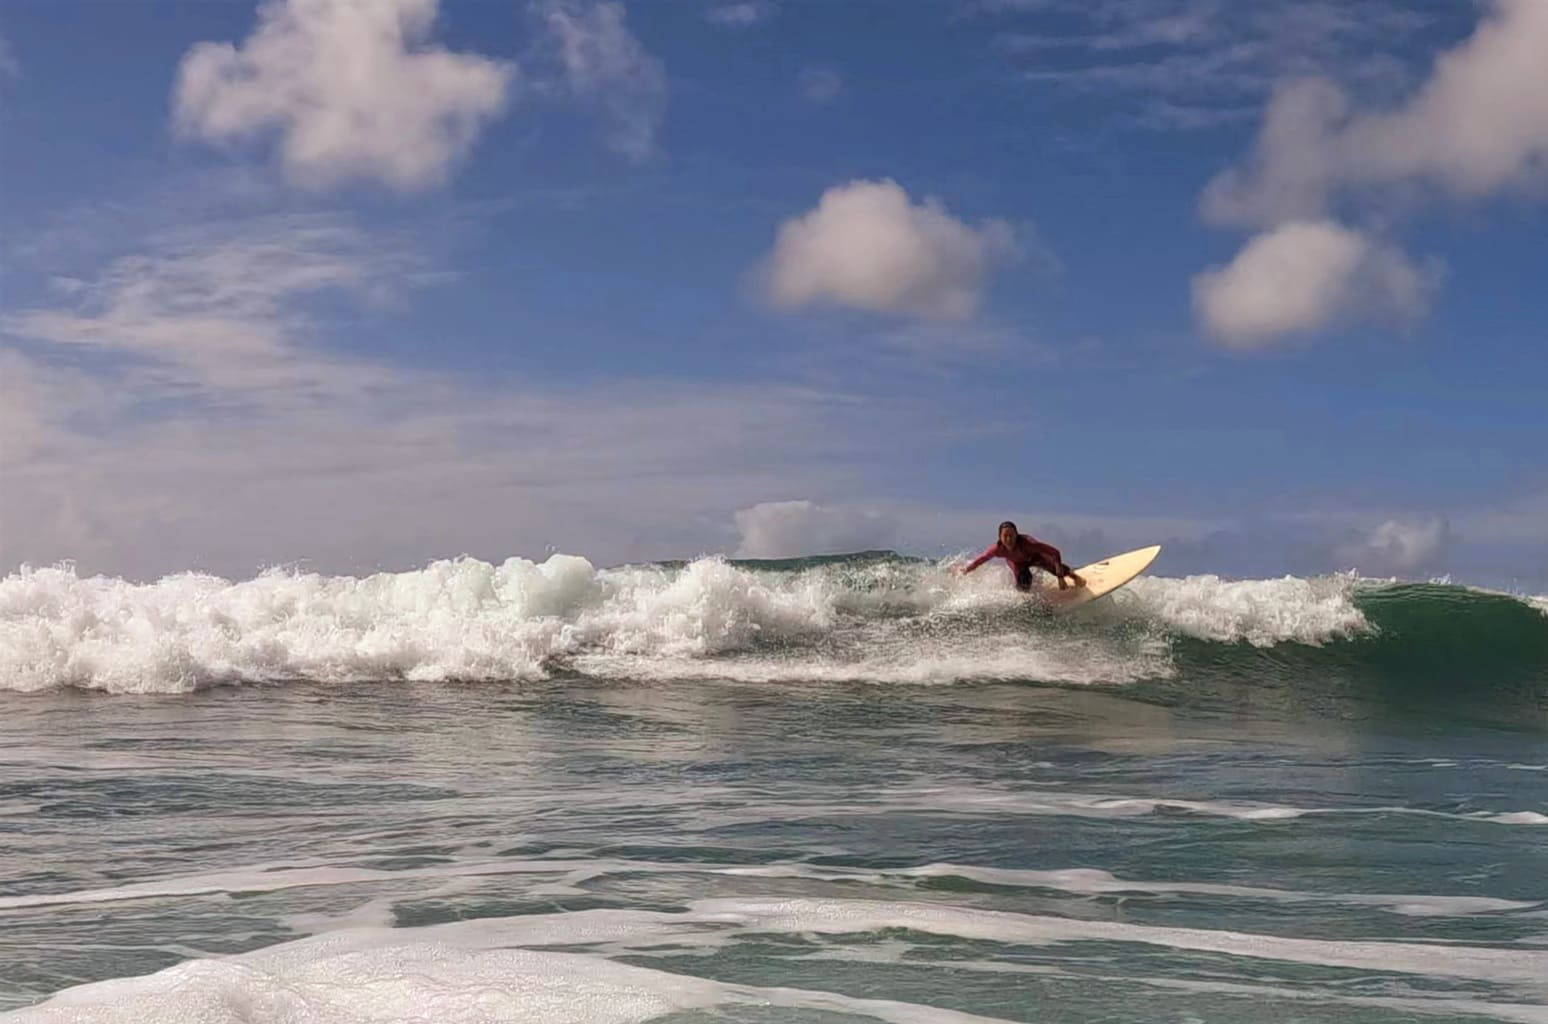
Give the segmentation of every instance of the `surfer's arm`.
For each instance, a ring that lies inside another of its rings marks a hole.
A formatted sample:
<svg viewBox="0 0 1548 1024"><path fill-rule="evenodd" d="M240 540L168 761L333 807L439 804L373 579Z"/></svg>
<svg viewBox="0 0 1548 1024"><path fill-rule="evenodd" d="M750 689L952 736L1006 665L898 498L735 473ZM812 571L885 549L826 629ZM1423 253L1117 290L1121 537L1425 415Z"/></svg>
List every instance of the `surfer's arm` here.
<svg viewBox="0 0 1548 1024"><path fill-rule="evenodd" d="M995 557L998 553L998 544L987 549L966 566L958 570L958 574L963 575L972 572L989 560Z"/></svg>

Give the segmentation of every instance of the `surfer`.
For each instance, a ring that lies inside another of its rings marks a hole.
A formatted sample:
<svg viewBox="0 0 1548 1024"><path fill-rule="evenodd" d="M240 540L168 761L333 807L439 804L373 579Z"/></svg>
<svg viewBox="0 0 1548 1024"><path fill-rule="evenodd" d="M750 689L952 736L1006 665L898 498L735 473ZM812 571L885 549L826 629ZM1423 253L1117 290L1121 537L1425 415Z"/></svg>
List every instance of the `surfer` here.
<svg viewBox="0 0 1548 1024"><path fill-rule="evenodd" d="M1068 589L1070 579L1078 588L1087 582L1063 562L1059 549L1020 533L1012 521L1000 523L997 541L965 567L953 570L959 575L970 573L992 558L1005 558L1014 573L1016 588L1028 592L1032 586L1032 570L1034 566L1056 576L1060 590Z"/></svg>

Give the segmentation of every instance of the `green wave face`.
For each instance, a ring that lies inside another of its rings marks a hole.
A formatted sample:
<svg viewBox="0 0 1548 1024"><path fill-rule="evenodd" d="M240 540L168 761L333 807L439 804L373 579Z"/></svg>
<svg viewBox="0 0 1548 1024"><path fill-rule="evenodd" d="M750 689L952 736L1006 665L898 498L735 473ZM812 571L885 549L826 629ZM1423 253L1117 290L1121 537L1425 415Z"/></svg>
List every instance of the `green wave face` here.
<svg viewBox="0 0 1548 1024"><path fill-rule="evenodd" d="M1443 584L1377 584L1356 583L1351 600L1368 624L1362 633L1311 646L1288 642L1248 653L1239 645L1215 645L1213 652L1196 641L1183 640L1176 646L1182 673L1207 680L1212 670L1279 690L1300 689L1305 701L1344 702L1347 715L1378 709L1439 726L1451 719L1548 731L1548 614L1524 599Z"/></svg>

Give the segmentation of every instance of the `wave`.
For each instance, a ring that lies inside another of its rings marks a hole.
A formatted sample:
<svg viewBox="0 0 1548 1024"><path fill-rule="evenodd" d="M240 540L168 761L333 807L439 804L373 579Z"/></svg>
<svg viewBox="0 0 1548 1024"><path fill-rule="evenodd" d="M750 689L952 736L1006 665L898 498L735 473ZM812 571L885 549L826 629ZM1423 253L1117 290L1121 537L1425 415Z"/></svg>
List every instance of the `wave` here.
<svg viewBox="0 0 1548 1024"><path fill-rule="evenodd" d="M1069 684L1125 684L1233 663L1269 672L1339 665L1421 673L1484 663L1509 673L1548 671L1548 600L1486 593L1457 586L1369 581L1346 575L1256 580L1145 577L1075 615L1052 618L990 571L959 579L934 562L869 551L858 555L775 562L733 562L721 558L599 569L583 558L558 553L539 563L516 557L497 565L466 557L435 562L417 570L352 578L276 569L242 582L189 572L148 583L78 575L73 567L25 568L0 580L0 689L38 691L70 687L118 693L173 693L232 683L406 681L531 681L568 673L624 678L706 678L751 681L815 680L944 683L965 680L1017 680Z"/></svg>

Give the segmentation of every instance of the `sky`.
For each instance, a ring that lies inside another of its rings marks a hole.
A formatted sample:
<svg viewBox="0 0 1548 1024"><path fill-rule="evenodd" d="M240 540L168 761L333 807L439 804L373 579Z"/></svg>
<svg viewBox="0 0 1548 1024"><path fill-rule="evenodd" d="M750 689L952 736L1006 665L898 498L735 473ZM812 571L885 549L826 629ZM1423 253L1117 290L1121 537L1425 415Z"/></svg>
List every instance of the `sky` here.
<svg viewBox="0 0 1548 1024"><path fill-rule="evenodd" d="M878 548L936 557L983 547L1002 518L1061 546L1072 565L1151 542L1166 545L1156 572L1255 576L1343 571L1546 591L1548 564L1548 1L1261 0L651 0L3 0L0 4L0 572L73 560L78 571L148 579L189 569L243 578L273 566L362 574L466 554L492 561L567 551L602 565L713 554L760 558Z"/></svg>

